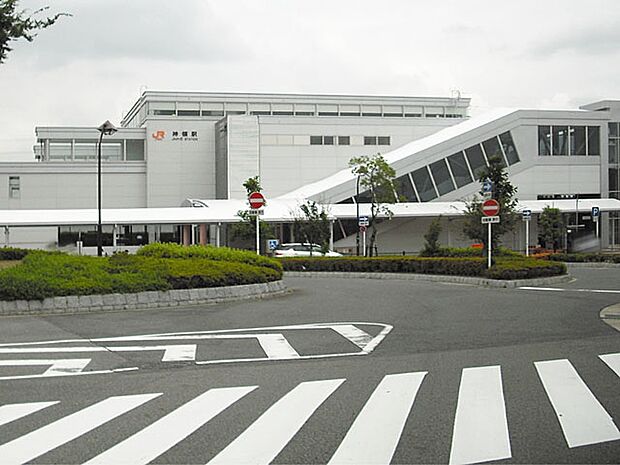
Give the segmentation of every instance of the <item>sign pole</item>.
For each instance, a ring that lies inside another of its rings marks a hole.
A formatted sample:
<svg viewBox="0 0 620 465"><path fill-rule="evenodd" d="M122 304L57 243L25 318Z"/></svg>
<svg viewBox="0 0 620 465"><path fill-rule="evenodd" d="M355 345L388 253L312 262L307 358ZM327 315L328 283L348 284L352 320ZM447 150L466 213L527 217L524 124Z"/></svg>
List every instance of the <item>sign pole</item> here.
<svg viewBox="0 0 620 465"><path fill-rule="evenodd" d="M492 245L491 241L492 235L492 223L488 222L488 258L487 263L489 269L491 266Z"/></svg>
<svg viewBox="0 0 620 465"><path fill-rule="evenodd" d="M529 256L529 227L530 221L525 221L526 225L525 223L526 230L525 235L526 240L525 243L525 255L528 256Z"/></svg>
<svg viewBox="0 0 620 465"><path fill-rule="evenodd" d="M256 218L256 249L257 255L260 255L260 234L259 215L257 214L255 218Z"/></svg>
<svg viewBox="0 0 620 465"><path fill-rule="evenodd" d="M362 233L362 238L363 252L363 256L366 257L366 231L365 229Z"/></svg>

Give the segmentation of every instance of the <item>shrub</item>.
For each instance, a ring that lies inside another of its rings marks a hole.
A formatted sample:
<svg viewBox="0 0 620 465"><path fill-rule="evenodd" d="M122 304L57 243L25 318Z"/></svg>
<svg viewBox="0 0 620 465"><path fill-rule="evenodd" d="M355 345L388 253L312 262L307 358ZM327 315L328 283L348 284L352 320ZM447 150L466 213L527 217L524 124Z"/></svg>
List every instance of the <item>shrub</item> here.
<svg viewBox="0 0 620 465"><path fill-rule="evenodd" d="M499 258L491 268L485 271L484 275L491 279L510 280L535 278L562 275L567 273L566 265L563 263L551 263L547 261L526 258L518 259L503 259Z"/></svg>
<svg viewBox="0 0 620 465"><path fill-rule="evenodd" d="M552 261L567 262L599 262L616 263L620 263L620 255L613 255L597 253L557 253L548 255L548 259Z"/></svg>
<svg viewBox="0 0 620 465"><path fill-rule="evenodd" d="M22 260L27 254L31 252L31 250L27 249L16 248L10 247L0 247L0 260Z"/></svg>
<svg viewBox="0 0 620 465"><path fill-rule="evenodd" d="M165 258L201 258L220 261L236 262L259 266L268 267L281 272L282 268L279 262L274 259L258 255L253 252L225 247L219 247L195 245L187 246L171 243L153 243L138 249L137 256L143 256Z"/></svg>

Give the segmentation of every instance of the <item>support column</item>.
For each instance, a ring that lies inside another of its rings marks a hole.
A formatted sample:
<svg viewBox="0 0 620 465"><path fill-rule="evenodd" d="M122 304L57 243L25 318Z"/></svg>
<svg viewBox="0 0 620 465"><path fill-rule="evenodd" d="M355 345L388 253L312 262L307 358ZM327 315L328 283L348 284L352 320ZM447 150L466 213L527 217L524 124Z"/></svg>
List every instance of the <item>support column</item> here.
<svg viewBox="0 0 620 465"><path fill-rule="evenodd" d="M330 230L329 249L332 250L333 250L334 246L334 229L333 231L334 225L334 221L332 220L330 220Z"/></svg>
<svg viewBox="0 0 620 465"><path fill-rule="evenodd" d="M199 241L200 245L207 245L207 225L205 224L200 224L199 227Z"/></svg>
<svg viewBox="0 0 620 465"><path fill-rule="evenodd" d="M190 245L191 237L191 230L192 226L190 225L183 225L182 228L182 244L186 246Z"/></svg>
<svg viewBox="0 0 620 465"><path fill-rule="evenodd" d="M216 232L216 247L220 247L221 245L221 229L222 223L220 222L217 223Z"/></svg>
<svg viewBox="0 0 620 465"><path fill-rule="evenodd" d="M4 226L5 243L5 247L9 247L10 245L10 231L8 226Z"/></svg>

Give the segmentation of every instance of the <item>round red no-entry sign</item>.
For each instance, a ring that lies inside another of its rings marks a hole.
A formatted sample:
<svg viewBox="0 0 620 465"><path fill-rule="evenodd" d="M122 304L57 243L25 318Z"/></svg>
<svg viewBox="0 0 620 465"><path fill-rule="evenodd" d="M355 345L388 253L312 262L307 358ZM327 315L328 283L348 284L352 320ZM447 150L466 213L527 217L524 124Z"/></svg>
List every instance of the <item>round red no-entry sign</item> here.
<svg viewBox="0 0 620 465"><path fill-rule="evenodd" d="M482 207L482 213L486 216L495 216L499 213L500 209L500 205L498 201L494 199L488 199L483 202Z"/></svg>
<svg viewBox="0 0 620 465"><path fill-rule="evenodd" d="M264 196L259 192L253 192L249 194L248 199L251 208L254 209L259 209L264 206L266 202Z"/></svg>

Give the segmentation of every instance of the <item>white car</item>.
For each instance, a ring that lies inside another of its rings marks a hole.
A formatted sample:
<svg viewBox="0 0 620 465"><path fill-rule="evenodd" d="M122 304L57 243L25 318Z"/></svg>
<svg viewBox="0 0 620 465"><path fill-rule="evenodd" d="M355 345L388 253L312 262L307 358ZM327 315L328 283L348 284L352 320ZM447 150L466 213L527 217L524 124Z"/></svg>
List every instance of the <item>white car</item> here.
<svg viewBox="0 0 620 465"><path fill-rule="evenodd" d="M341 257L342 254L330 250L323 254L319 245L306 243L288 243L284 244L280 244L274 251L274 257L307 257L311 256L311 249L312 251L312 256L322 257L320 256L331 257Z"/></svg>

